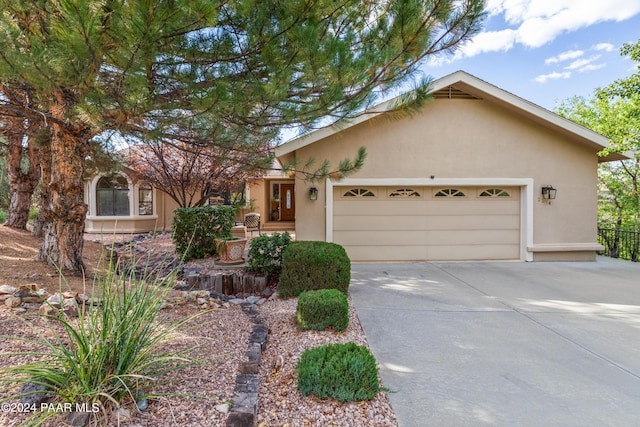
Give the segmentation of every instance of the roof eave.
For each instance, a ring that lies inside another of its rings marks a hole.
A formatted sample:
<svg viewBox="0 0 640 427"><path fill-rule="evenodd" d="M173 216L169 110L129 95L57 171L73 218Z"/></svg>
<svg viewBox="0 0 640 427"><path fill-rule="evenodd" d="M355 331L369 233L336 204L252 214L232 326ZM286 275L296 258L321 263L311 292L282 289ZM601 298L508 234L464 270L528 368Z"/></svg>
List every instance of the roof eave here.
<svg viewBox="0 0 640 427"><path fill-rule="evenodd" d="M489 98L493 101L519 110L540 121L552 127L558 128L575 136L585 144L593 147L596 151L600 151L608 147L609 143L607 138L593 131L559 115L482 80L463 71L458 71L436 80L432 84L432 93L455 84L462 85L472 93L476 93L483 99ZM378 105L366 111L357 117L346 122L341 122L294 139L280 146L276 147L275 152L276 157L280 158L295 151L380 115L389 110L399 98L394 98ZM622 154L614 153L607 156L599 158L599 162L603 162L615 160L623 160L628 157Z"/></svg>

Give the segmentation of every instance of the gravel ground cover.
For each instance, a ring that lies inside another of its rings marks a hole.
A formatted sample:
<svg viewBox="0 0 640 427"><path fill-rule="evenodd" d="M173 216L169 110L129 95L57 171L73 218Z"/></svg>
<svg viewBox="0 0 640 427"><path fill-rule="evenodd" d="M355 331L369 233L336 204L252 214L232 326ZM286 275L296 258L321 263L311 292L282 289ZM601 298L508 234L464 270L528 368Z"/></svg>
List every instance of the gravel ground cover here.
<svg viewBox="0 0 640 427"><path fill-rule="evenodd" d="M118 425L125 427L202 426L225 426L227 404L232 396L239 364L246 360L247 344L252 325L239 306L230 305L208 311L186 325L167 346L184 348L199 345L190 355L201 362L197 365L173 373L170 378L158 378L153 391L164 395L149 402L149 408L142 413L131 407L131 419ZM259 427L330 426L398 426L386 392L379 393L372 401L344 403L302 396L297 390L295 367L300 356L305 349L325 344L351 341L366 346L366 339L354 309L350 307L350 324L346 331L339 333L332 331L298 331L295 322L296 298L285 300L272 298L259 307L260 312L267 322L270 330L266 352L262 356L258 410L258 423ZM0 227L0 284L15 286L33 282L53 293L59 288L59 281L56 269L33 260L41 242L29 234ZM0 303L0 334L29 338L36 338L36 332L46 333L45 319L33 317L37 310L18 315ZM159 326L171 324L200 310L196 304L179 298L177 291L172 296L178 299L160 313ZM33 351L38 346L28 342L0 338L0 353ZM25 415L3 409L0 413L0 427L14 427L25 419ZM87 240L84 252L91 266L95 265L102 251L101 245ZM0 368L27 362L33 355L14 357L0 356ZM150 248L157 252L174 250L171 243L165 239L158 239ZM79 292L85 291L83 281L72 277L66 285ZM66 418L64 413L60 418L50 422L46 426L64 427ZM212 260L202 260L205 271ZM105 425L116 426L117 422L111 420Z"/></svg>
<svg viewBox="0 0 640 427"><path fill-rule="evenodd" d="M268 301L260 307L260 312L269 325L270 331L267 349L263 356L260 371L261 380L259 394L258 422L260 427L275 426L377 426L392 427L398 425L386 392L381 392L371 401L341 403L335 400L320 400L312 396L303 396L297 389L297 376L294 368L305 349L332 343L340 343L353 342L359 345L368 345L355 310L350 306L350 322L346 331L339 333L332 330L316 331L299 331L296 325L295 316L297 297L286 300L277 299Z"/></svg>

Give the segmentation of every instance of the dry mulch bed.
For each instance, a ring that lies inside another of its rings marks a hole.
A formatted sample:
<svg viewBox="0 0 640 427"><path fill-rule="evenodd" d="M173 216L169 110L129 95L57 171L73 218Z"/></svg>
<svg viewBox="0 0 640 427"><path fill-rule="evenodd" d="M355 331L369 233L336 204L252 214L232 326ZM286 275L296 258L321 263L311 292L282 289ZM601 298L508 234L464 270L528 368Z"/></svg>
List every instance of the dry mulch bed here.
<svg viewBox="0 0 640 427"><path fill-rule="evenodd" d="M353 341L358 344L366 344L366 339L354 310L350 308L350 324L346 332L322 331L299 331L294 323L297 299L281 300L276 298L265 302L259 309L270 329L267 347L261 363L258 417L258 425L262 427L273 426L398 426L386 392L382 392L372 401L344 403L301 396L297 389L296 364L304 349L330 343ZM239 363L246 360L247 341L252 325L239 306L232 306L207 312L189 324L170 345L188 347L197 344L201 345L192 355L203 363L172 374L169 382L160 386L155 391L167 393L166 397L150 401L148 410L141 412L132 411L133 417L130 423L120 424L131 426L221 426L225 424L227 416L218 405L231 400ZM56 269L33 260L41 242L26 232L19 232L0 226L0 283L14 286L34 282L54 293L59 285ZM0 308L1 334L26 336L31 333L19 316L25 319L25 315L17 315L5 308ZM199 310L195 304L185 301L162 311L159 321L169 324ZM102 245L87 240L84 253L89 269L94 268L102 252ZM0 352L26 350L30 344L9 340L0 340ZM24 417L14 413L0 412L0 426L16 426ZM0 358L0 367L23 362L26 358L5 358ZM83 281L79 278L70 278L69 285L74 290L83 291ZM26 318L35 328L42 328L41 318ZM49 424L55 426L65 425L58 421ZM165 251L171 246L160 242Z"/></svg>

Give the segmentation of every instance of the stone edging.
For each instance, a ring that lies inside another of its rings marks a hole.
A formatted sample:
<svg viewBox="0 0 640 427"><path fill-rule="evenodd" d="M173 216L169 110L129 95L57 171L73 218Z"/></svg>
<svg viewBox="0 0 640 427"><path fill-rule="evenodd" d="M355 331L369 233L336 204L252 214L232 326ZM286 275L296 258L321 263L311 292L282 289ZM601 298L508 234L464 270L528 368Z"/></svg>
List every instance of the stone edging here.
<svg viewBox="0 0 640 427"><path fill-rule="evenodd" d="M259 382L259 368L262 352L266 350L268 334L268 326L265 320L260 314L255 304L246 302L240 304L243 310L254 326L248 341L247 361L240 364L239 372L236 378L234 393L231 403L230 413L226 425L228 427L251 427L255 426L257 419L258 396Z"/></svg>

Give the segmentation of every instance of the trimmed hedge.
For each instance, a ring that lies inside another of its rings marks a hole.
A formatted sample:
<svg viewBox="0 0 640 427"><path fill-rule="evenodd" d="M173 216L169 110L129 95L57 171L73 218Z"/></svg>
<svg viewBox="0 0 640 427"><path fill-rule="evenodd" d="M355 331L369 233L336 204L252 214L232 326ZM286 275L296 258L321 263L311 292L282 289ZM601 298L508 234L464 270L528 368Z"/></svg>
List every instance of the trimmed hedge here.
<svg viewBox="0 0 640 427"><path fill-rule="evenodd" d="M350 261L343 247L338 244L320 241L295 241L288 246L283 255L282 270L278 286L278 293L280 297L287 298L296 296L305 291L321 289L336 289L347 295L350 281Z"/></svg>
<svg viewBox="0 0 640 427"><path fill-rule="evenodd" d="M176 246L176 251L183 255L185 261L195 258L202 258L206 256L215 254L216 250L214 242L215 238L230 238L235 219L235 207L226 205L210 206L186 208L178 208L174 210L173 227L173 240Z"/></svg>
<svg viewBox="0 0 640 427"><path fill-rule="evenodd" d="M343 293L336 289L321 289L314 291L309 291L301 293L298 299L296 312L297 322L300 328L304 330L308 329L321 330L333 326L336 331L343 331L347 329L349 321L349 315L348 310L349 306L347 298Z"/></svg>
<svg viewBox="0 0 640 427"><path fill-rule="evenodd" d="M349 401L371 400L381 389L378 378L378 370L375 358L366 347L357 345L352 342L344 344L331 344L306 350L302 355L296 367L298 375L298 389L305 396L312 394L321 399L333 398L342 402Z"/></svg>

